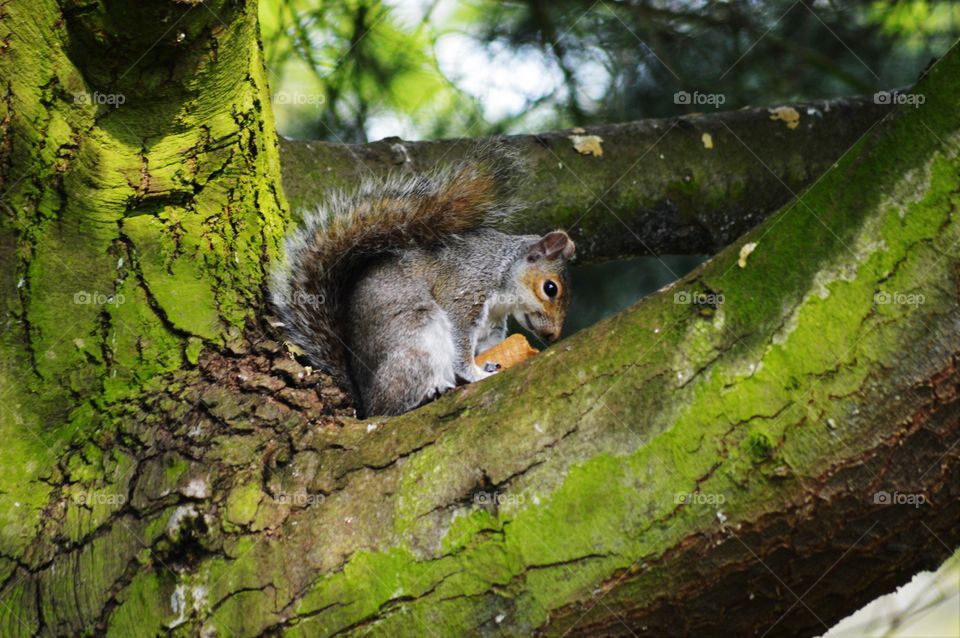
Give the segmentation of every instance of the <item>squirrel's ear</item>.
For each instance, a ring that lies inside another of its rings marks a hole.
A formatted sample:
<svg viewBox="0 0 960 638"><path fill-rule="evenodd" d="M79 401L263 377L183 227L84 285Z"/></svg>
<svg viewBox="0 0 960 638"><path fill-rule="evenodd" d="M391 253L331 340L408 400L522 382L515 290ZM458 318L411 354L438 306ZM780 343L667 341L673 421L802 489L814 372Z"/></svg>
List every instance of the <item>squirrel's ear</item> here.
<svg viewBox="0 0 960 638"><path fill-rule="evenodd" d="M575 244L564 231L554 231L545 235L531 247L528 256L528 261L536 261L541 258L549 260L553 260L562 257L565 259L571 259L575 253Z"/></svg>

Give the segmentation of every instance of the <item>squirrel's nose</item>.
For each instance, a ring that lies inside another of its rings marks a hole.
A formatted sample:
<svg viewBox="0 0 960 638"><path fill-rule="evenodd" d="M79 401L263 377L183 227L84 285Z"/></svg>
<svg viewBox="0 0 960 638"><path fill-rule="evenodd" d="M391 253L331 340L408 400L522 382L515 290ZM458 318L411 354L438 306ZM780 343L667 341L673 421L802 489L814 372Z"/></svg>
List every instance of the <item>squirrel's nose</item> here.
<svg viewBox="0 0 960 638"><path fill-rule="evenodd" d="M559 339L560 335L560 331L552 331L548 332L545 332L543 336L550 342L555 342Z"/></svg>

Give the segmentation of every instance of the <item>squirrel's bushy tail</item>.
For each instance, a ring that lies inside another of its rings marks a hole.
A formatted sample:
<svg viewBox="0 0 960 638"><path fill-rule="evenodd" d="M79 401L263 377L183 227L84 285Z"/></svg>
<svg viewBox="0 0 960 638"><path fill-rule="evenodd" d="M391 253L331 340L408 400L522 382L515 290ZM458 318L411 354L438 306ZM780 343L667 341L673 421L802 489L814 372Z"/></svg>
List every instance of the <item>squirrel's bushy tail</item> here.
<svg viewBox="0 0 960 638"><path fill-rule="evenodd" d="M421 174L391 175L382 179L363 178L353 192L332 191L317 208L304 214L302 225L287 238L285 263L273 274L270 286L271 297L289 338L304 351L314 365L331 373L340 385L354 391L349 371L343 311L347 289L360 268L377 255L410 247L428 247L439 244L452 235L483 226L506 223L518 207L513 197L519 174L519 161L513 152L499 145L485 145L477 149L468 160Z"/></svg>

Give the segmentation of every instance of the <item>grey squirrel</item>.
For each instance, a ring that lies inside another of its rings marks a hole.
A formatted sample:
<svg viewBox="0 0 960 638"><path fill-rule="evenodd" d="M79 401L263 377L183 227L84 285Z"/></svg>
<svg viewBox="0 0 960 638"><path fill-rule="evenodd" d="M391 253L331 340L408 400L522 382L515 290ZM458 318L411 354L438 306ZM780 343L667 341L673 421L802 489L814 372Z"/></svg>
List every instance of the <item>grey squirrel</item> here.
<svg viewBox="0 0 960 638"><path fill-rule="evenodd" d="M541 236L504 234L491 226L506 223L521 208L515 198L516 183L523 172L516 157L499 145L478 148L471 159L423 174L393 175L383 180L364 178L353 193L333 192L322 205L304 215L303 224L286 238L286 260L271 278L271 297L290 339L304 351L313 364L331 373L340 385L352 391L361 416L402 414L456 386L458 379L471 383L496 372L478 367L473 357L505 339L507 318L512 314L519 323L550 342L559 338L570 300L566 263L575 255L575 244L563 230Z"/></svg>

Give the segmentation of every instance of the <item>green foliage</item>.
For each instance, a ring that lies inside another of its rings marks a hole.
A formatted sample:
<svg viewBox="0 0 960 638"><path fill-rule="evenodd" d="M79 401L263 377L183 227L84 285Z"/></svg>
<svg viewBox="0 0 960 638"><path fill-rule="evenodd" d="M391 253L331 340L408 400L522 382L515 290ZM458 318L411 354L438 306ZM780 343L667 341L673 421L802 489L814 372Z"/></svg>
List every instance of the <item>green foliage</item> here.
<svg viewBox="0 0 960 638"><path fill-rule="evenodd" d="M260 18L267 65L273 87L273 100L280 128L289 135L349 142L367 142L365 129L370 119L382 116L404 119L413 126L442 132L437 121L455 113L462 114L461 125L468 125L478 114L473 101L449 83L440 71L432 51L433 41L427 30L429 14L418 24L409 26L398 20L390 7L378 0L350 0L332 3L316 3L303 0L272 0L261 3Z"/></svg>
<svg viewBox="0 0 960 638"><path fill-rule="evenodd" d="M893 3L876 1L871 8L870 21L881 25L886 32L907 37L912 46L921 46L924 38L942 38L946 35L956 33L956 24L960 23L960 6L952 2L930 2L926 0L901 0Z"/></svg>
<svg viewBox="0 0 960 638"><path fill-rule="evenodd" d="M374 0L346 0L318 3L307 0L264 0L259 9L280 131L288 136L351 142L386 135L426 138L520 132L639 119L714 108L711 104L678 104L673 95L680 90L722 96L724 109L809 98L848 95L913 84L930 59L942 54L958 35L960 3L916 0L865 3L846 0L815 2L733 0L726 2L670 2L606 0L595 4L574 0L515 2L484 0L420 3Z"/></svg>

